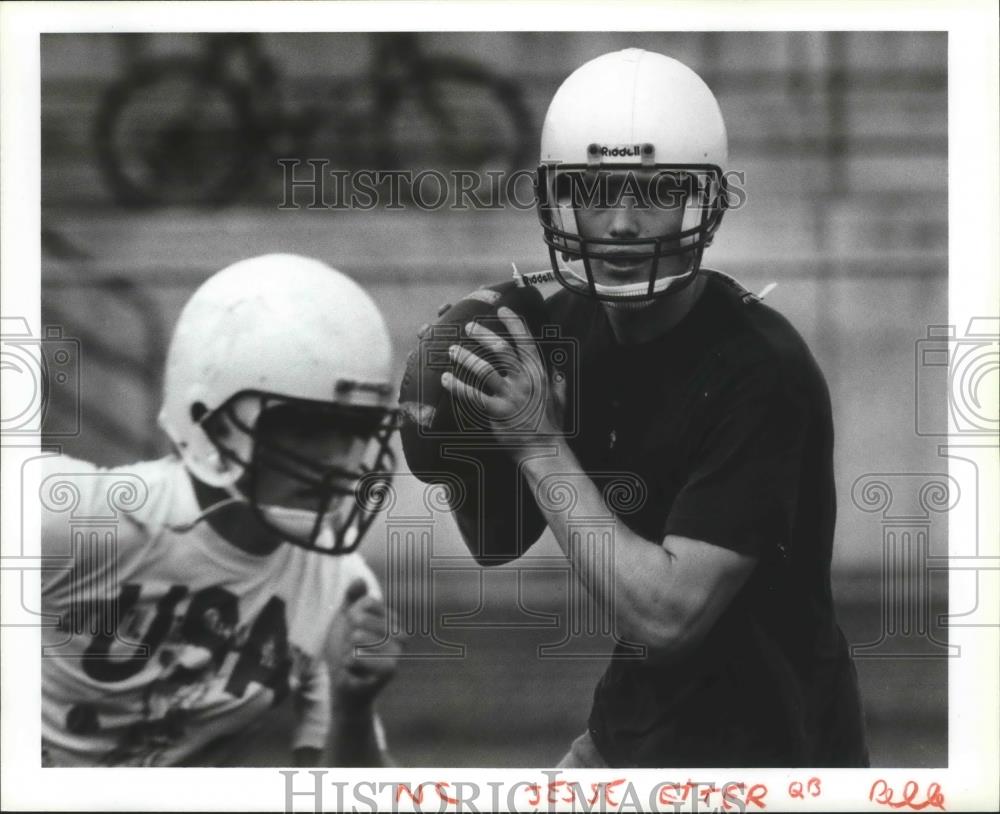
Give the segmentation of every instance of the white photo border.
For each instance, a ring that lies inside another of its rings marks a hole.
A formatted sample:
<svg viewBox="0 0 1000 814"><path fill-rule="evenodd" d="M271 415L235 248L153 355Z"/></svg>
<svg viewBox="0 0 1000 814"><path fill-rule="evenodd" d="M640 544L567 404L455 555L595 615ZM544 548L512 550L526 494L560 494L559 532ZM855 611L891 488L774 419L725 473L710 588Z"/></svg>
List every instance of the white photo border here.
<svg viewBox="0 0 1000 814"><path fill-rule="evenodd" d="M842 30L948 30L949 179L949 323L962 329L972 317L996 316L1000 293L1000 186L998 182L998 17L991 2L754 2L719 0L712 2L568 2L48 3L5 3L0 6L0 185L1 304L4 315L27 315L32 332L39 332L40 208L40 32L177 31L270 30L281 31L488 30L501 20L505 30ZM4 810L148 810L278 810L286 807L286 777L276 769L40 769L40 639L37 627L2 627L2 806ZM765 783L772 792L768 808L783 810L881 810L868 796L877 777L900 790L911 780L922 790L939 783L947 811L998 807L1000 648L1000 620L995 626L950 628L950 643L961 646L961 657L949 660L949 766L941 769L804 771L719 769L565 772L561 778L588 784L629 778L646 808L649 790L666 780ZM475 783L482 791L476 804L481 811L492 808L491 789L499 789L498 807L527 806L526 783L547 784L553 777L542 770L432 769L330 770L323 778L323 807L369 810L364 798L337 797L337 783L368 783L362 790L382 808L393 805L390 783ZM38 608L38 580L16 565L38 557L37 516L20 516L20 465L30 448L2 447L4 589L23 583L25 603ZM950 544L980 532L979 556L998 561L997 450L995 437L980 445L980 518L953 512L949 527ZM788 784L812 776L822 778L822 796L792 801L787 795ZM982 581L990 592L978 598L993 619L999 618L996 576ZM314 810L315 796L305 792L293 798L295 810ZM291 779L296 791L309 792L311 777L303 770ZM16 612L10 590L4 590L3 619ZM434 797L423 810L457 810ZM559 805L548 809L544 796L538 810L569 810ZM952 572L950 597L961 588ZM415 810L404 795L398 810ZM948 445L969 443L960 437L949 437Z"/></svg>

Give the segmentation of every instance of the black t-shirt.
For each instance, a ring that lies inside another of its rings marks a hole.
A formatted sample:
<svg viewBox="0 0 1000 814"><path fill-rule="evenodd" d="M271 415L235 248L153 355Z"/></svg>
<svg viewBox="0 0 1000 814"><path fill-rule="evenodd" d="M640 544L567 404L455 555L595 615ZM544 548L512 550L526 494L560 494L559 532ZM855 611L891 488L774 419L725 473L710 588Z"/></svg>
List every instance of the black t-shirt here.
<svg viewBox="0 0 1000 814"><path fill-rule="evenodd" d="M618 345L599 302L563 291L548 301L549 318L579 343L579 403L574 406L580 431L568 440L586 472L633 472L644 480L649 493L642 508L620 519L655 545L673 533L756 556L759 560L749 580L702 642L667 663L614 657L595 691L589 724L592 737L606 760L614 766L867 766L867 754L856 675L833 611L830 570L835 514L832 411L824 378L802 338L783 317L727 276L706 270L706 287L690 313L668 333L641 345Z"/></svg>

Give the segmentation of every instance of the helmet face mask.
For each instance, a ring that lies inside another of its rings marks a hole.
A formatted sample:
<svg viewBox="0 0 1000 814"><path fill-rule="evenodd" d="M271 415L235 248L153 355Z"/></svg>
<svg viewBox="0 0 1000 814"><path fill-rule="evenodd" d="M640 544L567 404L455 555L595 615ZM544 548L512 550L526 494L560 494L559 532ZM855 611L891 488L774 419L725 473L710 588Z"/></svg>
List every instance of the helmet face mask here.
<svg viewBox="0 0 1000 814"><path fill-rule="evenodd" d="M710 89L693 71L670 57L633 48L603 55L584 64L566 79L551 101L542 130L541 157L535 180L537 210L554 275L565 288L615 306L638 309L683 290L696 277L704 250L711 242L726 210L727 135L721 111ZM610 214L624 212L634 221L626 228Z"/></svg>
<svg viewBox="0 0 1000 814"><path fill-rule="evenodd" d="M290 399L265 393L245 392L234 397L204 421L202 426L222 459L241 473L231 488L252 510L258 523L286 541L324 554L346 554L356 549L378 511L378 490L388 483L396 464L389 443L396 426L395 411L373 407L345 407L329 403ZM374 502L358 496L376 495ZM247 414L257 416L256 422L248 421Z"/></svg>
<svg viewBox="0 0 1000 814"><path fill-rule="evenodd" d="M719 166L667 165L616 167L612 168L543 164L538 170L538 212L553 271L559 281L569 290L613 304L649 303L682 290L695 278L704 248L709 245L725 211L726 194L724 177ZM628 208L639 225L629 236L618 236L600 225L602 215L605 223L621 208ZM617 264L616 270L625 274L601 274L601 266L609 261ZM628 277L628 283L607 278Z"/></svg>

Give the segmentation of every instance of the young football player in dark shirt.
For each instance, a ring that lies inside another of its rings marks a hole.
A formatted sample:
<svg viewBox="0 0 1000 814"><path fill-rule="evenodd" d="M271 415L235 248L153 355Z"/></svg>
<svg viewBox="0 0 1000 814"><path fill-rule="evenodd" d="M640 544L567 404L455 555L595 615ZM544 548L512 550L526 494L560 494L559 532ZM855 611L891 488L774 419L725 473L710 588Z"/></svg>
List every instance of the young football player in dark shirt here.
<svg viewBox="0 0 1000 814"><path fill-rule="evenodd" d="M555 95L544 123L538 179L539 212L554 274L564 288L546 302L548 320L577 342L578 356L567 378L547 377L538 347L519 318L507 308L498 312L510 336L504 339L484 325L468 326L478 352L456 345L450 352L456 368L441 379L455 400L472 400L489 415L522 473L527 506L513 488L505 506L491 505L484 524L470 507L455 511L468 547L485 563L518 558L548 526L593 602L612 611L618 639L642 647L643 658L626 658L622 643L595 691L588 727L559 765L569 767L866 766L868 757L856 674L833 610L830 575L835 516L832 416L827 385L807 346L787 320L727 275L700 267L702 254L719 226L726 204L727 135L719 106L706 84L686 66L663 55L630 49L593 59L571 75ZM631 473L642 485L640 506L616 512L611 550L596 552L559 502L543 498L553 481L573 484L576 517L609 514L602 473ZM542 421L517 423L538 393L545 399ZM499 351L508 355L502 374L486 358ZM565 432L567 415L576 416L573 433Z"/></svg>

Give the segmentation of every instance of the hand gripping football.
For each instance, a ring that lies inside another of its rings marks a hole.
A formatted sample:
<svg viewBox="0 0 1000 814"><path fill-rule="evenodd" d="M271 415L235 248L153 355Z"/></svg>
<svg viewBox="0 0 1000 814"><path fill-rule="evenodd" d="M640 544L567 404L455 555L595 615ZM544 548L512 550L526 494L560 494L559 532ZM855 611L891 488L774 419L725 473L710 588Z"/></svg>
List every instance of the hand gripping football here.
<svg viewBox="0 0 1000 814"><path fill-rule="evenodd" d="M411 472L427 483L439 482L442 474L466 477L469 472L457 461L467 453L481 459L475 452L494 443L488 420L471 404L456 404L441 383L441 373L454 370L448 352L449 345L460 344L483 356L498 369L503 370L503 359L485 355L481 346L467 335L465 326L471 322L484 325L505 338L510 336L496 312L502 306L508 307L521 317L534 337L540 337L545 318L544 298L537 288L511 281L475 290L452 306L442 307L437 322L421 329L416 346L408 356L399 396L399 404L403 419L400 433L404 455Z"/></svg>

